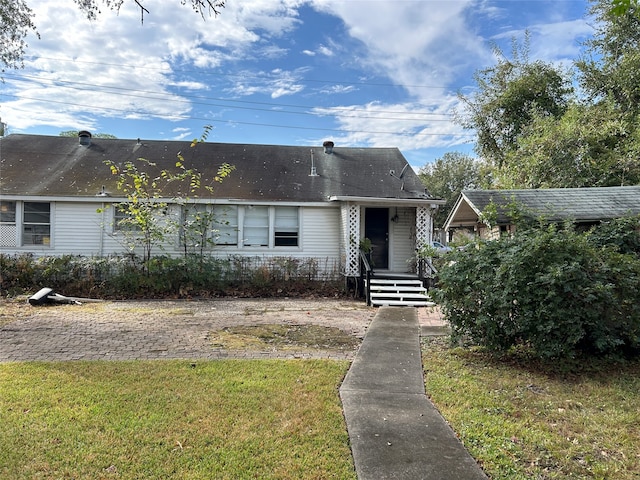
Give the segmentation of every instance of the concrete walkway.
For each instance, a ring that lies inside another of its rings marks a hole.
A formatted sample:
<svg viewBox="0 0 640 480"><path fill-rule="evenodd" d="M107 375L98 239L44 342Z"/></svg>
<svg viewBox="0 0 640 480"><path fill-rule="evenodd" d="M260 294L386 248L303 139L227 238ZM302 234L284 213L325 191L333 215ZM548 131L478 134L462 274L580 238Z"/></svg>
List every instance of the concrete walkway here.
<svg viewBox="0 0 640 480"><path fill-rule="evenodd" d="M449 426L426 396L425 391L419 339L420 327L415 308L381 307L374 319L340 389L358 480L412 479L463 480L487 479L485 475L457 438Z"/></svg>

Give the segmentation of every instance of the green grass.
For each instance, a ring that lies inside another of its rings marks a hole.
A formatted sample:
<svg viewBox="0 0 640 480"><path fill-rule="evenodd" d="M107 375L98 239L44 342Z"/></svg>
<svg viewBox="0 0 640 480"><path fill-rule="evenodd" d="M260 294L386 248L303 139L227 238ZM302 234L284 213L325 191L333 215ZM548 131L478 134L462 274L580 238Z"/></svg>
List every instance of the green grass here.
<svg viewBox="0 0 640 480"><path fill-rule="evenodd" d="M314 479L325 478L356 479L337 389L348 367L348 362L322 361L241 361L190 362L186 361L16 363L0 364L0 479L62 478L175 479Z"/></svg>
<svg viewBox="0 0 640 480"><path fill-rule="evenodd" d="M640 361L628 362L592 360L579 364L544 364L516 355L496 360L479 349L450 349L444 340L425 339L423 353L427 393L468 449L492 479L601 479L624 480L637 479L640 469Z"/></svg>

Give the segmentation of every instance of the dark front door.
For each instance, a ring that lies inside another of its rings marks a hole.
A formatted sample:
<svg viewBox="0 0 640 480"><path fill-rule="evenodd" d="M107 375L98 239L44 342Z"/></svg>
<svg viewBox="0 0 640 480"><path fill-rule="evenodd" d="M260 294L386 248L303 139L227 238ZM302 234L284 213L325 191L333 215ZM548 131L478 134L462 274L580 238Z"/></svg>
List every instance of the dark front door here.
<svg viewBox="0 0 640 480"><path fill-rule="evenodd" d="M372 248L372 261L374 269L388 269L389 257L389 212L387 208L365 208L365 237L371 240Z"/></svg>

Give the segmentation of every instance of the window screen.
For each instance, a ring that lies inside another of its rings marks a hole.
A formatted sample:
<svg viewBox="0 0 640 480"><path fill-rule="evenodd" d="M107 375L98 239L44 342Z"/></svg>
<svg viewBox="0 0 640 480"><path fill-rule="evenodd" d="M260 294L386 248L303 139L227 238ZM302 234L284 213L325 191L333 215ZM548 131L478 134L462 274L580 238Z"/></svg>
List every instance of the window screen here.
<svg viewBox="0 0 640 480"><path fill-rule="evenodd" d="M24 202L23 207L23 218L22 241L23 245L50 245L50 204L38 202Z"/></svg>
<svg viewBox="0 0 640 480"><path fill-rule="evenodd" d="M16 202L8 201L0 201L0 223L7 223L16 224Z"/></svg>
<svg viewBox="0 0 640 480"><path fill-rule="evenodd" d="M275 207L274 237L274 246L298 246L298 207Z"/></svg>
<svg viewBox="0 0 640 480"><path fill-rule="evenodd" d="M244 246L268 246L269 228L269 216L268 218L269 208L266 206L253 206L245 208L243 231L244 235Z"/></svg>
<svg viewBox="0 0 640 480"><path fill-rule="evenodd" d="M215 231L213 232L215 243L219 245L237 245L238 241L238 210L237 206L226 206L214 206L214 223L213 228Z"/></svg>

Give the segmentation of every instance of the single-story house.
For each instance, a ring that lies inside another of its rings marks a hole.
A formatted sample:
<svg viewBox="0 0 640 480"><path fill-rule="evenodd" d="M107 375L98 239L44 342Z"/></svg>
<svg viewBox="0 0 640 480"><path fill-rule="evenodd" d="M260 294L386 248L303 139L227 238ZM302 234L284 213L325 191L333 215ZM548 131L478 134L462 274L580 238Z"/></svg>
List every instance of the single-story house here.
<svg viewBox="0 0 640 480"><path fill-rule="evenodd" d="M519 213L535 218L541 218L549 222L558 222L571 221L579 226L588 227L609 219L640 214L640 186L622 186L616 187L563 188L518 190L465 190L459 196L443 227L450 242L456 233L471 232L481 238L494 238L502 233L514 232L515 226L511 214L515 205Z"/></svg>
<svg viewBox="0 0 640 480"><path fill-rule="evenodd" d="M359 243L365 236L373 244L373 260L378 271L406 272L416 249L432 240L432 213L443 201L431 197L398 148L354 148L334 146L330 141L321 146L282 146L157 140L92 138L89 132L80 132L80 138L15 134L0 139L0 253L13 254L106 256L125 253L116 205L127 199L117 186L117 175L113 175L105 161L120 165L142 158L152 163L139 168L157 176L162 169L174 169L179 153L186 168L193 168L202 174L202 185L212 185L213 193L200 187L188 201L216 214L215 245L206 253L216 256L240 255L270 257L318 258L320 265L331 265L347 277L357 277L360 272ZM176 199L186 188L176 182L168 185L162 195L168 215L185 216L183 203ZM163 244L162 254L179 255L184 251L178 234ZM223 162L236 168L220 183L213 180Z"/></svg>

